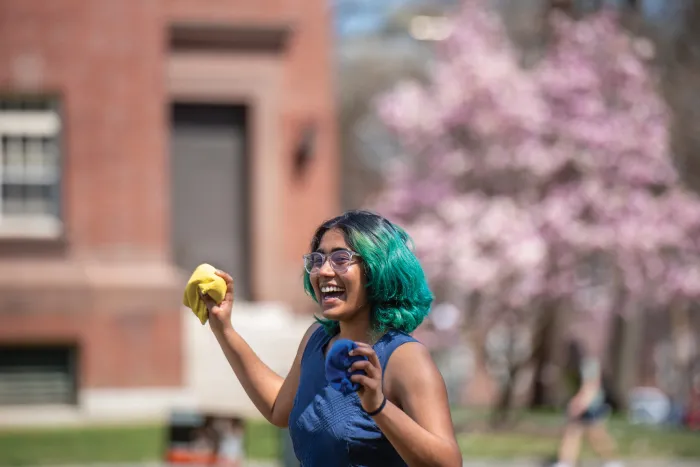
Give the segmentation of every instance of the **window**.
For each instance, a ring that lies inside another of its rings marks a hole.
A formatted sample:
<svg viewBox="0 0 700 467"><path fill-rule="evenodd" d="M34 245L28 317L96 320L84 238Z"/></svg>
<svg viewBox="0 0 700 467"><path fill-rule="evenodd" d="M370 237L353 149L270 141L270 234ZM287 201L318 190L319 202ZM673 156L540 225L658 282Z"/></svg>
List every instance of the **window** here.
<svg viewBox="0 0 700 467"><path fill-rule="evenodd" d="M74 405L77 401L77 346L22 346L0 345L0 406L13 405L54 404L65 404Z"/></svg>
<svg viewBox="0 0 700 467"><path fill-rule="evenodd" d="M53 101L46 99L14 98L0 98L0 237L55 237L61 234L59 185L60 177L60 163L59 138L61 123L57 108Z"/></svg>

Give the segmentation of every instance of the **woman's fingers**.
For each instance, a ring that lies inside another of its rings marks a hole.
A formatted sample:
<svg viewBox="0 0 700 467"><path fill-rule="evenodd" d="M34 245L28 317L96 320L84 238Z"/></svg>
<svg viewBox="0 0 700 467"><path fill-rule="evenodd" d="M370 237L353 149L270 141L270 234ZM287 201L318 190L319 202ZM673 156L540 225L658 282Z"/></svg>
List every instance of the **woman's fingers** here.
<svg viewBox="0 0 700 467"><path fill-rule="evenodd" d="M216 302L210 297L208 295L202 294L200 292L200 296L208 310L211 312L214 307L217 306Z"/></svg>
<svg viewBox="0 0 700 467"><path fill-rule="evenodd" d="M363 371L370 377L376 379L382 376L378 368L373 365L370 361L365 360L361 360L353 363L350 368L350 372Z"/></svg>
<svg viewBox="0 0 700 467"><path fill-rule="evenodd" d="M225 295L223 301L233 301L234 285L233 278L227 273L217 269L216 273L219 277L223 278L225 282L227 287Z"/></svg>
<svg viewBox="0 0 700 467"><path fill-rule="evenodd" d="M228 286L233 284L233 278L227 273L224 271L218 270L214 273L220 277L223 278L227 285Z"/></svg>
<svg viewBox="0 0 700 467"><path fill-rule="evenodd" d="M360 374L356 374L351 376L350 381L360 384L369 390L376 391L379 387L380 381L375 378L371 378L365 375Z"/></svg>
<svg viewBox="0 0 700 467"><path fill-rule="evenodd" d="M348 353L352 356L359 355L367 357L374 367L381 368L381 365L375 351L372 347L367 344L358 342L356 348Z"/></svg>

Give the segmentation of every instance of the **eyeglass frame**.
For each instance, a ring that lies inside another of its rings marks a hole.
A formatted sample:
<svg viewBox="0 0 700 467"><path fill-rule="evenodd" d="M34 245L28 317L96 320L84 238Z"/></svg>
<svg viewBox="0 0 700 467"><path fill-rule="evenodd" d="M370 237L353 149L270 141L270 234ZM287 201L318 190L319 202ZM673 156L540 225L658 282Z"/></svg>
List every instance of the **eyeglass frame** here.
<svg viewBox="0 0 700 467"><path fill-rule="evenodd" d="M328 254L316 251L303 255L304 267L305 271L309 274L318 274L321 268L325 265L327 261L329 262L333 271L339 274L346 273L352 263L353 257L361 258L361 255L354 251L349 249L337 249ZM344 270L338 270L331 259L332 255L339 252L349 253L350 257L348 260L348 263ZM313 267L311 271L307 270L306 267L307 258L309 258L313 255L321 255L323 260L320 266L316 269L315 273Z"/></svg>

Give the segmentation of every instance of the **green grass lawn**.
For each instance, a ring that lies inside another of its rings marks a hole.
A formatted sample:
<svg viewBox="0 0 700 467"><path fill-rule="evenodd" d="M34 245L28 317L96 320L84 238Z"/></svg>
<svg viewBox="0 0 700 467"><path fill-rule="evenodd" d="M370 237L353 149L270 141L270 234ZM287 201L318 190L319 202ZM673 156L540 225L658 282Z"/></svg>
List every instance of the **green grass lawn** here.
<svg viewBox="0 0 700 467"><path fill-rule="evenodd" d="M133 462L162 460L167 433L164 425L138 425L136 426L121 426L74 428L47 428L0 430L0 466L8 466L37 465L97 462ZM247 455L253 459L262 459L277 458L279 454L280 430L262 421L248 421L245 444Z"/></svg>
<svg viewBox="0 0 700 467"><path fill-rule="evenodd" d="M490 432L482 431L459 434L459 443L463 452L471 458L546 458L552 457L556 452L559 440L558 436L546 434L525 433L514 431ZM638 428L625 428L621 430L619 426L611 431L618 443L621 455L627 458L700 458L700 437L697 433L683 432L660 432ZM593 454L584 443L583 457L588 457Z"/></svg>
<svg viewBox="0 0 700 467"><path fill-rule="evenodd" d="M100 462L124 462L155 461L162 458L166 431L162 425L140 425L104 427L0 430L0 466ZM523 415L513 427L497 431L490 431L484 421L486 416L476 411L457 411L455 415L455 422L467 430L459 435L460 446L468 458L549 458L556 450L562 421L560 415L549 413L528 413ZM627 457L663 458L676 457L700 459L700 434L690 432L653 429L631 426L621 419L613 419L610 424L612 433L619 442L622 453ZM280 431L263 421L253 420L247 423L246 451L249 458L254 459L280 458Z"/></svg>
<svg viewBox="0 0 700 467"><path fill-rule="evenodd" d="M8 430L0 431L0 465L58 464L92 462L132 462L158 459L163 448L164 430L163 426L143 425L144 426L34 429Z"/></svg>
<svg viewBox="0 0 700 467"><path fill-rule="evenodd" d="M561 413L548 411L517 414L513 425L501 430L491 430L488 426L488 413L475 410L457 410L453 415L456 425L467 428L458 436L459 444L463 452L471 457L490 458L548 458L556 453L563 424L563 417ZM623 417L615 416L610 421L608 425L622 456L628 458L681 458L700 459L700 433L690 431L631 425L625 421ZM587 457L593 455L584 441L583 456Z"/></svg>

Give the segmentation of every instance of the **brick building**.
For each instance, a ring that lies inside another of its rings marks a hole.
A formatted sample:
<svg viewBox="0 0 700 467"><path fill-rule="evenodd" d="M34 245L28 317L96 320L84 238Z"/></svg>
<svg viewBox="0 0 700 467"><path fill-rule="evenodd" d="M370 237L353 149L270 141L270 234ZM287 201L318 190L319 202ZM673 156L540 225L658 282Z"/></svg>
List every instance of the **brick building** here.
<svg viewBox="0 0 700 467"><path fill-rule="evenodd" d="M187 273L204 260L234 273L237 299L251 303L284 302L301 311L306 302L300 284L300 260L315 224L338 211L336 141L331 73L331 13L323 0L126 0L0 0L0 179L2 183L0 210L0 405L66 404L75 407L89 405L107 394L126 397L133 388L176 390L183 384L183 353L180 299Z"/></svg>

